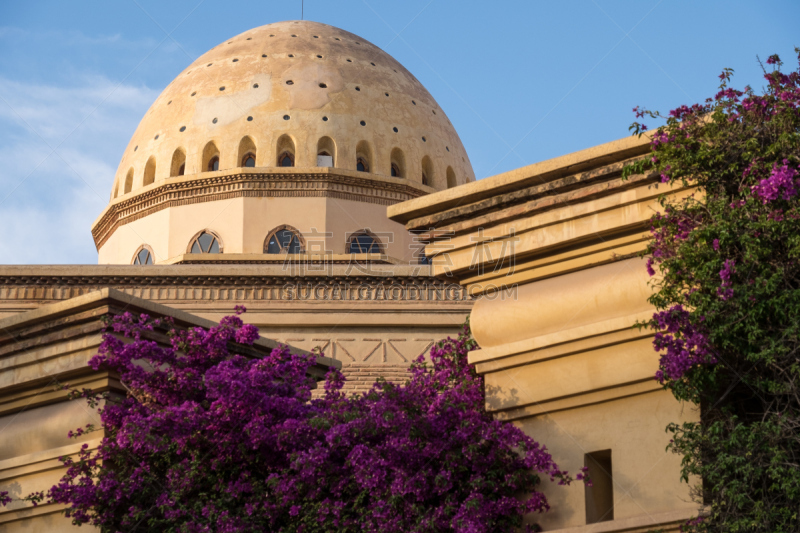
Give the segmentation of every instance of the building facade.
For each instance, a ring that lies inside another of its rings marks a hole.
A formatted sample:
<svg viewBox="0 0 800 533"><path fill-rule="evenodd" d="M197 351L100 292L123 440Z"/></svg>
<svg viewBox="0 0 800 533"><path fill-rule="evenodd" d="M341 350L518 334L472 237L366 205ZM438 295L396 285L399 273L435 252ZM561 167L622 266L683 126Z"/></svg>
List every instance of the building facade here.
<svg viewBox="0 0 800 533"><path fill-rule="evenodd" d="M537 519L549 532L673 530L694 511L687 486L680 484L678 458L666 454L665 424L698 416L687 406L680 405L652 379L658 365L648 332L630 328L650 313L646 272L636 256L645 246L647 221L661 192L650 175L621 181L621 166L648 152L646 139L624 140L478 181L455 129L426 88L388 54L353 34L322 24L296 20L259 27L221 43L186 68L153 103L136 130L110 183L110 202L90 228L98 250L98 265L0 267L0 428L0 488L17 496L46 488L60 476L56 457L71 452L65 434L93 415L71 405L57 384L94 383L97 389L114 388L113 378L85 372L85 363L99 341L98 317L129 309L176 317L183 324L209 324L245 304L245 320L259 327L264 349L282 342L302 351L322 347L317 378L330 366L341 367L352 393L367 390L378 375L401 382L411 361L428 352L434 341L456 333L468 315L481 349L470 356L487 383L487 409L546 444L560 465L571 471L590 465L596 486L544 487L555 510ZM0 511L0 527L10 531L73 531L55 507L32 508L18 502Z"/></svg>

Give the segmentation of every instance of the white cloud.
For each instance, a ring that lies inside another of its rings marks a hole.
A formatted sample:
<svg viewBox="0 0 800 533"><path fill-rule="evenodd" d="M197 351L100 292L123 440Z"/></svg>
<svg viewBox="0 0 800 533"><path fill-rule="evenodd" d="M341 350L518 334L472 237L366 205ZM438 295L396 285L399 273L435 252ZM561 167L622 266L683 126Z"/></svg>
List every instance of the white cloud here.
<svg viewBox="0 0 800 533"><path fill-rule="evenodd" d="M91 224L107 203L115 171L124 148L142 116L160 92L149 88L122 84L101 76L86 76L73 81L69 86L44 85L0 78L0 160L4 163L0 176L0 224L9 230L0 241L0 263L96 263L97 256L90 230Z"/></svg>

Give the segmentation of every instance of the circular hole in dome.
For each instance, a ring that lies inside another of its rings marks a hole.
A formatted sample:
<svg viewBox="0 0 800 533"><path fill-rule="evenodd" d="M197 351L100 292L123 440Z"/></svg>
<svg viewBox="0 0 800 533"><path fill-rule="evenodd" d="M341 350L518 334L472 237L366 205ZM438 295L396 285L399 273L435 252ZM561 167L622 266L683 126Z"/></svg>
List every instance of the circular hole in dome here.
<svg viewBox="0 0 800 533"><path fill-rule="evenodd" d="M184 132L186 130L186 126L182 126L179 131L182 132Z"/></svg>
<svg viewBox="0 0 800 533"><path fill-rule="evenodd" d="M357 41L355 41L355 44L360 45L361 43Z"/></svg>
<svg viewBox="0 0 800 533"><path fill-rule="evenodd" d="M446 146L446 149L449 153L450 149L449 151L449 147Z"/></svg>
<svg viewBox="0 0 800 533"><path fill-rule="evenodd" d="M135 146L134 151L137 151L138 150L138 146L139 145Z"/></svg>
<svg viewBox="0 0 800 533"><path fill-rule="evenodd" d="M290 116L288 115L284 115L283 118L285 120L290 120Z"/></svg>
<svg viewBox="0 0 800 533"><path fill-rule="evenodd" d="M328 117L327 116L323 116L322 119L324 121L328 121Z"/></svg>
<svg viewBox="0 0 800 533"><path fill-rule="evenodd" d="M261 54L263 55L260 57L265 58L267 57L267 54Z"/></svg>
<svg viewBox="0 0 800 533"><path fill-rule="evenodd" d="M423 142L427 142L426 138L424 137L422 137Z"/></svg>
<svg viewBox="0 0 800 533"><path fill-rule="evenodd" d="M320 83L319 86L321 88L327 88L327 85L324 83Z"/></svg>
<svg viewBox="0 0 800 533"><path fill-rule="evenodd" d="M435 116L436 114L435 110L432 110L432 112Z"/></svg>
<svg viewBox="0 0 800 533"><path fill-rule="evenodd" d="M294 58L294 55L292 54L288 54L289 59L290 58Z"/></svg>
<svg viewBox="0 0 800 533"><path fill-rule="evenodd" d="M377 65L373 62L369 63L373 66L375 66Z"/></svg>
<svg viewBox="0 0 800 533"><path fill-rule="evenodd" d="M233 42L234 41L229 41L228 44L232 44Z"/></svg>
<svg viewBox="0 0 800 533"><path fill-rule="evenodd" d="M396 133L398 132L398 128L397 127L393 127L393 131Z"/></svg>
<svg viewBox="0 0 800 533"><path fill-rule="evenodd" d="M360 87L356 86L355 89L356 91L360 91Z"/></svg>
<svg viewBox="0 0 800 533"><path fill-rule="evenodd" d="M156 140L160 137L159 136L157 133L154 138L154 140Z"/></svg>
<svg viewBox="0 0 800 533"><path fill-rule="evenodd" d="M225 90L225 86L221 86L219 89L219 91L223 91Z"/></svg>
<svg viewBox="0 0 800 533"><path fill-rule="evenodd" d="M274 34L270 34L269 37L274 37L275 35Z"/></svg>
<svg viewBox="0 0 800 533"><path fill-rule="evenodd" d="M247 121L252 121L253 119L253 117L252 116L248 116L247 119Z"/></svg>
<svg viewBox="0 0 800 533"><path fill-rule="evenodd" d="M397 73L397 70L395 69L392 70L396 73Z"/></svg>
<svg viewBox="0 0 800 533"><path fill-rule="evenodd" d="M389 93L388 92L384 94L386 95L384 96L389 97Z"/></svg>
<svg viewBox="0 0 800 533"><path fill-rule="evenodd" d="M237 58L235 58L231 61L233 62L237 62L240 60Z"/></svg>
<svg viewBox="0 0 800 533"><path fill-rule="evenodd" d="M254 83L252 87L254 88L254 89L259 87L258 83Z"/></svg>
<svg viewBox="0 0 800 533"><path fill-rule="evenodd" d="M412 99L412 104L415 105L417 105L415 101L413 100Z"/></svg>
<svg viewBox="0 0 800 533"><path fill-rule="evenodd" d="M252 40L252 38L248 38L245 40Z"/></svg>
<svg viewBox="0 0 800 533"><path fill-rule="evenodd" d="M321 55L317 55L316 57L321 59L323 56Z"/></svg>
<svg viewBox="0 0 800 533"><path fill-rule="evenodd" d="M316 35L314 35L313 38L320 38Z"/></svg>
<svg viewBox="0 0 800 533"><path fill-rule="evenodd" d="M168 101L167 105L169 105L173 102L172 101L173 100Z"/></svg>
<svg viewBox="0 0 800 533"><path fill-rule="evenodd" d="M363 119L361 122L360 120L360 125L365 126L366 124L366 123Z"/></svg>
<svg viewBox="0 0 800 533"><path fill-rule="evenodd" d="M341 39L337 37L336 39L335 37L335 40L340 41Z"/></svg>
<svg viewBox="0 0 800 533"><path fill-rule="evenodd" d="M347 62L352 62L352 60L350 59L346 59Z"/></svg>
<svg viewBox="0 0 800 533"><path fill-rule="evenodd" d="M192 97L196 95L196 92L192 92L190 96L192 96Z"/></svg>
<svg viewBox="0 0 800 533"><path fill-rule="evenodd" d="M213 124L216 124L218 122L218 118L214 118L212 121Z"/></svg>
<svg viewBox="0 0 800 533"><path fill-rule="evenodd" d="M287 80L286 83L288 85L293 85L293 80Z"/></svg>
<svg viewBox="0 0 800 533"><path fill-rule="evenodd" d="M291 37L296 38L297 36L298 35L292 34Z"/></svg>

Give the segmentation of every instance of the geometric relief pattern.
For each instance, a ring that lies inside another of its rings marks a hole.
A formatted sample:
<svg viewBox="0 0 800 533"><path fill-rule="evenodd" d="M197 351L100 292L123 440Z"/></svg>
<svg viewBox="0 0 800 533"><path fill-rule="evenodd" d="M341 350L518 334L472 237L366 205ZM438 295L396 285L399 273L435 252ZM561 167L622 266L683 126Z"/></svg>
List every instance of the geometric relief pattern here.
<svg viewBox="0 0 800 533"><path fill-rule="evenodd" d="M355 338L351 337L333 338L301 337L288 337L278 341L309 351L316 347L321 347L325 356L338 360L343 363L400 364L410 365L416 358L423 354L427 354L434 342L435 338L395 338L385 339L370 337Z"/></svg>

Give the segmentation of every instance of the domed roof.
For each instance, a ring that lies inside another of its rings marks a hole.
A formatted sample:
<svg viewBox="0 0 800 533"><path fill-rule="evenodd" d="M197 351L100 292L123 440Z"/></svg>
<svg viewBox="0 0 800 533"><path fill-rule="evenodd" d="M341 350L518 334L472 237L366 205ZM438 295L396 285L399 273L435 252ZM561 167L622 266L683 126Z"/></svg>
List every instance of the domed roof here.
<svg viewBox="0 0 800 533"><path fill-rule="evenodd" d="M424 190L440 189L474 180L474 172L459 137L444 112L418 80L387 53L354 34L323 24L307 21L292 21L272 24L249 30L216 46L196 60L163 91L141 121L121 159L112 192L112 201L178 175L191 175L246 166L241 155L253 152L256 167L282 166L279 160L283 152L291 152L295 167L326 166L354 170L363 162L368 173L384 177L396 176ZM321 153L333 156L332 164L320 164L317 157ZM217 168L208 162L217 153Z"/></svg>

